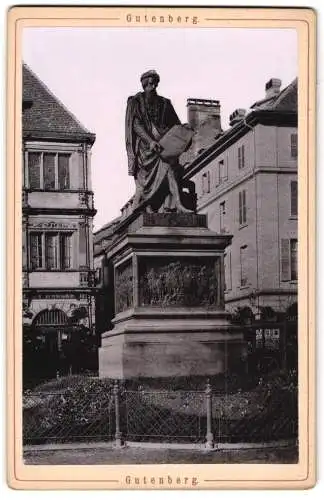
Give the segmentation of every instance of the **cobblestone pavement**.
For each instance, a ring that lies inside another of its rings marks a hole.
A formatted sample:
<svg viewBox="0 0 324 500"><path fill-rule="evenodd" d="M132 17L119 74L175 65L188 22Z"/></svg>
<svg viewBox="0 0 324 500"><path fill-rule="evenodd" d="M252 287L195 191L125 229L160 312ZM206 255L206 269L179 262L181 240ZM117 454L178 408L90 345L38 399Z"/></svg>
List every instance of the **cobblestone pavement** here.
<svg viewBox="0 0 324 500"><path fill-rule="evenodd" d="M298 451L295 446L287 446L289 447L260 449L220 450L210 452L190 449L185 450L181 449L162 449L134 447L128 447L121 449L115 449L111 447L99 448L92 447L75 449L66 449L28 450L24 452L24 463L29 465L88 465L121 464L180 463L284 463L298 463Z"/></svg>

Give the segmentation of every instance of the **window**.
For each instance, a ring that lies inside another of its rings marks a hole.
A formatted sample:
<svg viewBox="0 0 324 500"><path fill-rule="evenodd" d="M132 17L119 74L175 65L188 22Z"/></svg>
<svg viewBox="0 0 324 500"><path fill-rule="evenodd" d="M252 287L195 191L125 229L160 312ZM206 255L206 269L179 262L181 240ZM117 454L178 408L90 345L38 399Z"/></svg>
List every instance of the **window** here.
<svg viewBox="0 0 324 500"><path fill-rule="evenodd" d="M60 153L38 152L28 152L28 161L29 183L30 189L44 189L45 191L60 190L66 190L70 189L70 154Z"/></svg>
<svg viewBox="0 0 324 500"><path fill-rule="evenodd" d="M291 216L297 216L298 212L298 186L297 181L291 181L290 185L291 191Z"/></svg>
<svg viewBox="0 0 324 500"><path fill-rule="evenodd" d="M208 171L202 175L202 192L203 194L210 193L210 172Z"/></svg>
<svg viewBox="0 0 324 500"><path fill-rule="evenodd" d="M217 180L217 184L221 183L227 180L228 178L227 165L224 159L223 159L218 162Z"/></svg>
<svg viewBox="0 0 324 500"><path fill-rule="evenodd" d="M225 228L224 221L226 213L225 201L224 201L220 203L220 232L224 232Z"/></svg>
<svg viewBox="0 0 324 500"><path fill-rule="evenodd" d="M42 233L30 233L30 265L32 270L40 269L45 270L64 270L72 268L72 233L65 233L46 232Z"/></svg>
<svg viewBox="0 0 324 500"><path fill-rule="evenodd" d="M224 254L224 263L225 283L225 291L228 291L232 289L232 277L231 258L231 253L229 250L228 252Z"/></svg>
<svg viewBox="0 0 324 500"><path fill-rule="evenodd" d="M69 234L62 234L60 240L60 254L61 268L63 269L67 269L71 268L71 235Z"/></svg>
<svg viewBox="0 0 324 500"><path fill-rule="evenodd" d="M43 259L42 244L42 233L34 233L30 235L30 254L31 268L32 270L43 267L42 266Z"/></svg>
<svg viewBox="0 0 324 500"><path fill-rule="evenodd" d="M239 192L239 225L241 226L247 223L246 210L246 190L242 190L244 191Z"/></svg>
<svg viewBox="0 0 324 500"><path fill-rule="evenodd" d="M298 277L298 269L297 248L297 239L291 239L290 242L290 277L292 281L297 281Z"/></svg>
<svg viewBox="0 0 324 500"><path fill-rule="evenodd" d="M245 245L240 248L240 286L243 287L247 286L248 282L247 271L247 258L246 260L247 252L247 246Z"/></svg>
<svg viewBox="0 0 324 500"><path fill-rule="evenodd" d="M66 314L62 311L58 309L53 309L51 310L45 310L40 312L35 318L33 322L33 325L41 326L48 325L65 325L68 321Z"/></svg>
<svg viewBox="0 0 324 500"><path fill-rule="evenodd" d="M281 281L298 281L298 258L297 251L298 243L297 239L281 239Z"/></svg>
<svg viewBox="0 0 324 500"><path fill-rule="evenodd" d="M31 189L40 189L41 184L40 177L41 154L42 153L28 153L28 161L29 181L29 185Z"/></svg>
<svg viewBox="0 0 324 500"><path fill-rule="evenodd" d="M242 145L238 147L238 168L240 169L244 168L245 164L245 149L244 145Z"/></svg>
<svg viewBox="0 0 324 500"><path fill-rule="evenodd" d="M45 235L45 265L46 269L50 270L59 268L58 259L58 235L49 233Z"/></svg>
<svg viewBox="0 0 324 500"><path fill-rule="evenodd" d="M297 158L298 154L298 136L295 132L294 134L291 134L291 158Z"/></svg>
<svg viewBox="0 0 324 500"><path fill-rule="evenodd" d="M46 190L55 190L55 159L56 155L52 153L44 153L43 156L43 167L44 189Z"/></svg>
<svg viewBox="0 0 324 500"><path fill-rule="evenodd" d="M58 157L58 189L60 190L64 190L69 189L70 185L69 170L69 165L70 155L66 154L59 154Z"/></svg>

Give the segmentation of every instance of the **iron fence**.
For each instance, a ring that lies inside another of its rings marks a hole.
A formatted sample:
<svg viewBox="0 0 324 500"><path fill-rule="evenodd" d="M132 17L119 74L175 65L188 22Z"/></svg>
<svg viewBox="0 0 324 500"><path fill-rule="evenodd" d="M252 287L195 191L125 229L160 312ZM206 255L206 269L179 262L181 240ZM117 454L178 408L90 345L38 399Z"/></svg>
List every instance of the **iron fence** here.
<svg viewBox="0 0 324 500"><path fill-rule="evenodd" d="M128 390L117 382L113 385L102 386L93 384L86 391L81 387L54 392L30 393L23 397L23 428L24 444L31 444L55 442L92 441L98 440L115 441L116 446L121 446L128 441L147 441L151 442L204 443L209 450L222 443L239 442L264 442L298 437L298 409L296 392L269 391L262 389L250 392L236 392L224 394L213 390L208 382L204 390L146 390L142 389Z"/></svg>
<svg viewBox="0 0 324 500"><path fill-rule="evenodd" d="M244 393L229 394L221 395L217 393L213 393L211 414L212 422L212 430L214 442L219 443L256 442L267 442L285 439L297 439L298 435L298 401L297 392L292 392L278 393L269 391L265 392L260 392L248 397Z"/></svg>
<svg viewBox="0 0 324 500"><path fill-rule="evenodd" d="M58 442L109 440L113 439L115 435L114 422L115 407L112 392L106 392L102 396L96 392L85 395L71 390L70 391L58 392L34 393L26 395L23 399L23 438L24 444L38 444Z"/></svg>
<svg viewBox="0 0 324 500"><path fill-rule="evenodd" d="M168 442L172 441L183 442L204 442L206 431L206 422L205 395L203 391L141 391L125 391L121 396L121 403L123 420L121 426L121 432L131 440L142 441L161 441Z"/></svg>

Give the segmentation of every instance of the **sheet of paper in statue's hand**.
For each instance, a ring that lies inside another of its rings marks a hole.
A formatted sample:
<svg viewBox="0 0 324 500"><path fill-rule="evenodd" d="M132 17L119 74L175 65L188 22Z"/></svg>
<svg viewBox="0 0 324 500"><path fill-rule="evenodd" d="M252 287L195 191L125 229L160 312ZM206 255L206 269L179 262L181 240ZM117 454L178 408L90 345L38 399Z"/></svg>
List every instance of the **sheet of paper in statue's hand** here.
<svg viewBox="0 0 324 500"><path fill-rule="evenodd" d="M159 142L163 149L160 155L163 159L176 158L178 157L189 147L194 131L186 125L175 125L163 136Z"/></svg>

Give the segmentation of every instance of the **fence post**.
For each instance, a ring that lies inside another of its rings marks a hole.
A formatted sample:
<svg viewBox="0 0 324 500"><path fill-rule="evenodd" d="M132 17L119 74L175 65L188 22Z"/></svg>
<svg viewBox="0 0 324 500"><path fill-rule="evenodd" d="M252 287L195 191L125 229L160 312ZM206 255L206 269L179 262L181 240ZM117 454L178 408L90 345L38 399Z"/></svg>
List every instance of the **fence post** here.
<svg viewBox="0 0 324 500"><path fill-rule="evenodd" d="M121 431L120 430L120 416L119 395L119 387L118 380L115 380L114 387L113 385L113 390L115 406L115 447L119 447L117 448L123 447Z"/></svg>
<svg viewBox="0 0 324 500"><path fill-rule="evenodd" d="M208 379L207 384L205 392L206 396L206 407L207 425L206 442L205 447L210 450L215 448L214 447L214 437L212 431L212 389Z"/></svg>

